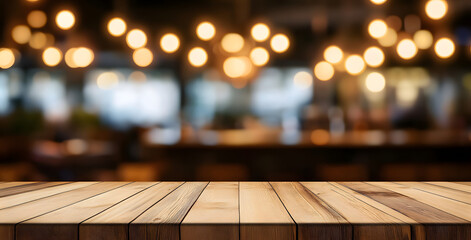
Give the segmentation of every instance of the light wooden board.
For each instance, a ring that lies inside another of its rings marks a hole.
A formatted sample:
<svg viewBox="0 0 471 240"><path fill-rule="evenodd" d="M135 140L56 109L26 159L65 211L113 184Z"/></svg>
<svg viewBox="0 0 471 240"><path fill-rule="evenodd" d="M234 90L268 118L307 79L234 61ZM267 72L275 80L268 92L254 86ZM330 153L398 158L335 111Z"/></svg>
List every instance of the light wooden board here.
<svg viewBox="0 0 471 240"><path fill-rule="evenodd" d="M38 182L34 183L28 184L14 186L8 188L0 189L0 197L3 197L17 194L30 191L37 190L49 187L60 185L67 184L67 182Z"/></svg>
<svg viewBox="0 0 471 240"><path fill-rule="evenodd" d="M156 204L147 210L130 224L129 233L130 239L157 239L180 240L180 224L189 210L207 185L209 182L187 182L182 185Z"/></svg>
<svg viewBox="0 0 471 240"><path fill-rule="evenodd" d="M0 183L0 189L4 189L6 188L18 186L30 184L37 183L35 182L25 182L21 181L23 182L4 182Z"/></svg>
<svg viewBox="0 0 471 240"><path fill-rule="evenodd" d="M105 239L124 240L128 239L128 234L129 230L128 225L131 222L146 210L155 204L182 184L184 182L162 182L142 191L104 211L92 217L80 224L79 234L80 238L86 240Z"/></svg>
<svg viewBox="0 0 471 240"><path fill-rule="evenodd" d="M212 182L207 187L195 203L182 222L180 229L181 233L181 240L197 240L201 239L214 240L222 239L233 240L239 240L239 187L237 182Z"/></svg>
<svg viewBox="0 0 471 240"><path fill-rule="evenodd" d="M352 229L350 224L337 212L327 204L298 182L271 182L272 186L280 198L286 208L297 225L298 239L348 239L352 234Z"/></svg>
<svg viewBox="0 0 471 240"><path fill-rule="evenodd" d="M240 239L280 239L296 239L296 227L294 222L270 184L266 182L240 182L239 189L240 203Z"/></svg>
<svg viewBox="0 0 471 240"><path fill-rule="evenodd" d="M470 185L462 184L451 182L426 182L429 184L436 185L449 188L458 190L463 191L470 193L471 193L471 187Z"/></svg>
<svg viewBox="0 0 471 240"><path fill-rule="evenodd" d="M392 237L395 239L411 239L411 235L410 226L403 221L386 213L380 209L367 204L354 196L336 187L329 183L323 182L303 182L302 184L333 208L353 225L353 233L354 239L389 239Z"/></svg>
<svg viewBox="0 0 471 240"><path fill-rule="evenodd" d="M451 199L469 204L471 204L471 193L469 193L449 188L430 184L419 182L398 182L398 185L399 184L413 188L418 190L423 191L434 194Z"/></svg>

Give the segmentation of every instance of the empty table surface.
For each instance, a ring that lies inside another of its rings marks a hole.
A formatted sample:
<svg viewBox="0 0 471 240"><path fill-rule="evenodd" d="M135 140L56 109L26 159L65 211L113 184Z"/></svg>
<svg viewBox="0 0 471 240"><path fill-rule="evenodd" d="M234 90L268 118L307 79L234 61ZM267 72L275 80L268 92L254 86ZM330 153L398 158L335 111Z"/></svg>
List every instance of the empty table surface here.
<svg viewBox="0 0 471 240"><path fill-rule="evenodd" d="M179 240L196 239L405 239L471 239L471 184L467 182L0 182L0 240L25 239L174 239Z"/></svg>

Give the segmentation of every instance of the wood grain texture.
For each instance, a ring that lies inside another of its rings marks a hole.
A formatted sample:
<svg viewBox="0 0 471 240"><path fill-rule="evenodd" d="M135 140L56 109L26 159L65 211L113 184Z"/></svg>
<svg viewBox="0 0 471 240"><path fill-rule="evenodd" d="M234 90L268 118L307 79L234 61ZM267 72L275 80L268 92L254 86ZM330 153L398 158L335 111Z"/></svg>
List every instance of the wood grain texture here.
<svg viewBox="0 0 471 240"><path fill-rule="evenodd" d="M0 198L0 209L6 208L21 204L39 199L51 196L56 194L65 192L83 187L89 186L98 183L96 182L73 182L75 183L64 184L41 189L27 192L25 192Z"/></svg>
<svg viewBox="0 0 471 240"><path fill-rule="evenodd" d="M294 222L270 184L265 182L240 182L239 189L240 205L240 239L296 239L296 227Z"/></svg>
<svg viewBox="0 0 471 240"><path fill-rule="evenodd" d="M0 235L0 239L5 240L12 240L14 239L9 237L13 231L14 234L14 226L18 223L66 206L83 200L129 183L125 182L102 182L86 187L77 189L64 193L57 194L52 196L40 199L0 210L0 233L5 235Z"/></svg>
<svg viewBox="0 0 471 240"><path fill-rule="evenodd" d="M445 187L449 188L466 192L471 193L471 187L470 185L462 184L451 182L426 182L429 184Z"/></svg>
<svg viewBox="0 0 471 240"><path fill-rule="evenodd" d="M129 239L160 239L179 240L180 236L180 224L187 213L209 182L186 182L146 211L132 222L129 227Z"/></svg>
<svg viewBox="0 0 471 240"><path fill-rule="evenodd" d="M17 194L25 192L37 190L49 187L65 184L69 183L67 182L37 182L23 185L19 185L7 188L1 189L0 190L0 197L3 197Z"/></svg>
<svg viewBox="0 0 471 240"><path fill-rule="evenodd" d="M239 187L237 182L211 182L205 189L188 213L182 222L180 229L181 233L181 240L197 240L201 239L214 240L222 239L233 240L239 240Z"/></svg>
<svg viewBox="0 0 471 240"><path fill-rule="evenodd" d="M457 182L455 183L466 185L471 186L471 182Z"/></svg>
<svg viewBox="0 0 471 240"><path fill-rule="evenodd" d="M313 239L317 238L322 239L347 239L351 237L352 233L352 226L337 212L298 182L270 182L273 188L296 223L297 225L298 239Z"/></svg>
<svg viewBox="0 0 471 240"><path fill-rule="evenodd" d="M398 184L406 186L422 191L441 196L447 198L462 202L464 203L471 204L471 193L469 193L457 190L439 186L418 182L397 182Z"/></svg>
<svg viewBox="0 0 471 240"><path fill-rule="evenodd" d="M104 211L92 217L80 224L79 229L79 238L85 240L111 239L118 240L127 240L129 231L128 224L132 221L147 209L158 202L163 198L182 184L184 182L162 182L142 191Z"/></svg>
<svg viewBox="0 0 471 240"><path fill-rule="evenodd" d="M26 182L20 181L22 182L4 182L0 183L0 189L4 189L6 188L18 186L32 184L37 182Z"/></svg>
<svg viewBox="0 0 471 240"><path fill-rule="evenodd" d="M323 182L303 182L302 184L308 188L312 192L334 209L353 225L353 231L354 239L411 239L411 229L408 224L360 200L354 196L336 187L329 183Z"/></svg>
<svg viewBox="0 0 471 240"><path fill-rule="evenodd" d="M432 234L433 228L437 226L454 225L462 224L466 222L462 219L436 208L410 197L385 188L385 183L375 182L369 183L350 182L346 183L340 183L383 204L390 207L415 220L424 226L424 232L421 232L426 236L421 236L421 238L432 239L443 239L448 236ZM467 227L462 227L462 231L468 231ZM397 184L389 183L397 186Z"/></svg>
<svg viewBox="0 0 471 240"><path fill-rule="evenodd" d="M134 182L89 198L79 202L31 219L19 224L16 229L17 239L20 240L40 240L44 239L57 240L70 240L77 239L78 235L78 224L87 219L126 199L131 196L148 188L158 183L152 182Z"/></svg>

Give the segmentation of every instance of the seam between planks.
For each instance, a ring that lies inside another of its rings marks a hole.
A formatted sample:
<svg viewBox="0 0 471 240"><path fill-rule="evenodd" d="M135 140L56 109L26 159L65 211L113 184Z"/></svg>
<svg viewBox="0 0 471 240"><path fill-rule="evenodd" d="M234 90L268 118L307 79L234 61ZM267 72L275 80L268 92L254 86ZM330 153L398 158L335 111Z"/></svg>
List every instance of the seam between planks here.
<svg viewBox="0 0 471 240"><path fill-rule="evenodd" d="M434 186L436 186L449 189L462 192L466 193L470 193L471 192L461 190L459 189L454 188L440 185L434 184L432 183L434 182L424 182L422 183L428 184ZM451 183L455 183L453 182L448 182ZM464 186L466 186L465 184Z"/></svg>
<svg viewBox="0 0 471 240"><path fill-rule="evenodd" d="M270 186L271 188L274 192L279 200L290 217L295 225L295 229L296 239L298 239L298 224L291 215L291 213L290 213L285 205L274 188L273 187L271 183L272 182L267 182Z"/></svg>
<svg viewBox="0 0 471 240"><path fill-rule="evenodd" d="M407 187L413 189L425 192L431 194L441 197L445 198L459 202L470 205L469 203L449 197L444 194L445 195L442 195L435 193L427 191L428 190L421 189L417 187L412 187L405 185L404 185L399 182L390 182L396 184L397 184L401 186ZM434 185L432 186L436 186L438 185ZM442 186L437 186L440 187ZM451 189L454 190L456 189ZM459 191L458 189L457 191Z"/></svg>
<svg viewBox="0 0 471 240"><path fill-rule="evenodd" d="M194 205L198 200L199 198L205 190L207 186L211 183L209 180L208 182L195 200L191 206L185 214L179 224L178 223L179 229L179 240L181 240L181 234L182 236L181 230L181 226L183 221L191 210Z"/></svg>

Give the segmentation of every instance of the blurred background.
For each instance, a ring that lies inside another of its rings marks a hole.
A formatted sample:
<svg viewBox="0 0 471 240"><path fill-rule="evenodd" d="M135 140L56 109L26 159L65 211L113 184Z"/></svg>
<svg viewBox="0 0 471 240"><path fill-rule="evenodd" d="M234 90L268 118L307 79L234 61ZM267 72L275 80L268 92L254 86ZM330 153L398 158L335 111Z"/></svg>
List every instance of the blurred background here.
<svg viewBox="0 0 471 240"><path fill-rule="evenodd" d="M229 0L68 0L0 0L0 181L27 180L471 180L471 0Z"/></svg>

